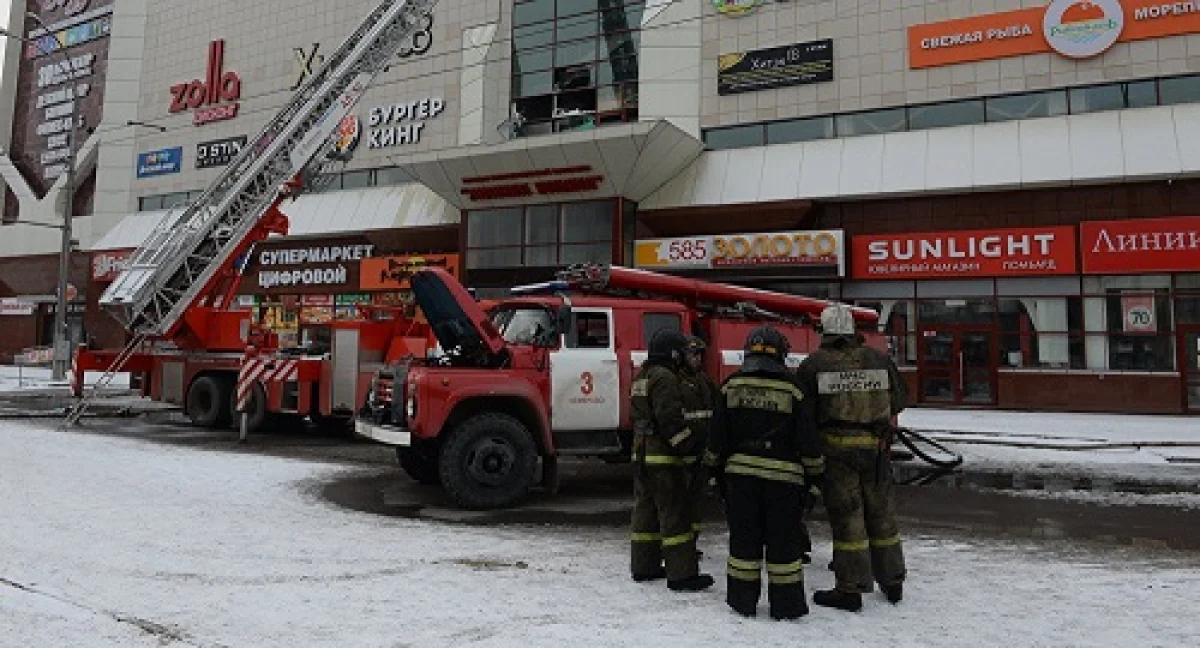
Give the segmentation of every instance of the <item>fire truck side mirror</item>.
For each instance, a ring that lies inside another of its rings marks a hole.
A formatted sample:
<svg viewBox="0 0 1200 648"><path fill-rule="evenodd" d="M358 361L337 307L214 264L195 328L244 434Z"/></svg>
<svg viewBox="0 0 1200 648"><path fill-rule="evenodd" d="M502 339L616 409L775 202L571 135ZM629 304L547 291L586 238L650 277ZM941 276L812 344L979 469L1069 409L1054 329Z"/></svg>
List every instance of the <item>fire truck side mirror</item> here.
<svg viewBox="0 0 1200 648"><path fill-rule="evenodd" d="M572 310L570 304L561 304L557 310L556 324L559 334L565 336L568 346L573 346L576 333L572 326Z"/></svg>

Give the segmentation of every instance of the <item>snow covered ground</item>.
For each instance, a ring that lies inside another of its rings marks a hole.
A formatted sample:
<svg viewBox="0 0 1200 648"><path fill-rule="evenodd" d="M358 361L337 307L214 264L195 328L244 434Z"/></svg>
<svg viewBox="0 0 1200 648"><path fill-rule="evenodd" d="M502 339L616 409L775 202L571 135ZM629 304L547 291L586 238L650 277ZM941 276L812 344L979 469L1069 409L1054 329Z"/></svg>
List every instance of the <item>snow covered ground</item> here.
<svg viewBox="0 0 1200 648"><path fill-rule="evenodd" d="M57 381L52 380L52 372L49 368L39 367L25 367L13 365L0 365L0 392L34 391L52 389L64 390L70 387L69 380ZM129 382L129 374L120 374L114 378L110 386L114 389L128 388ZM85 377L85 383L92 386L101 376L102 372L86 372Z"/></svg>
<svg viewBox="0 0 1200 648"><path fill-rule="evenodd" d="M677 596L660 584L638 585L627 579L627 548L624 529L549 525L478 527L380 517L336 508L315 496L317 485L349 469L344 466L168 446L128 439L59 432L29 423L0 422L0 646L325 646L650 646L1112 646L1200 646L1200 617L1185 611L1200 594L1200 557L1186 554L993 540L967 535L907 534L910 580L905 603L893 608L872 595L861 615L818 609L796 624L736 618L723 606L723 582L712 592ZM724 535L717 528L704 539L706 569L721 575ZM807 571L810 590L831 585L830 572L815 566ZM828 559L828 542L818 530L816 566Z"/></svg>

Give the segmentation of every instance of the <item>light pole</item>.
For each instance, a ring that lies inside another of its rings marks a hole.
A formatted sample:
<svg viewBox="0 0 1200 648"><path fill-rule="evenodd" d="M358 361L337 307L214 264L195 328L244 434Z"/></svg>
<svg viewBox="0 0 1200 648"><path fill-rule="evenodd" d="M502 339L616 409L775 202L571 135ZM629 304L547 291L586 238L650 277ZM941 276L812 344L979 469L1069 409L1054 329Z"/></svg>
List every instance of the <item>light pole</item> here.
<svg viewBox="0 0 1200 648"><path fill-rule="evenodd" d="M74 75L70 58L66 51L67 47L57 34L53 34L58 46L56 51L62 56L66 81L70 90L70 126L67 131L67 142L68 152L62 225L53 338L54 352L52 366L52 379L57 380L65 379L70 363L70 346L67 322L67 312L69 301L67 295L72 247L72 226L75 185L75 168L76 146L75 131L77 127L77 98L73 83ZM26 17L36 23L47 35L52 33L38 14L27 10ZM35 42L31 39L0 29L0 34L26 43Z"/></svg>

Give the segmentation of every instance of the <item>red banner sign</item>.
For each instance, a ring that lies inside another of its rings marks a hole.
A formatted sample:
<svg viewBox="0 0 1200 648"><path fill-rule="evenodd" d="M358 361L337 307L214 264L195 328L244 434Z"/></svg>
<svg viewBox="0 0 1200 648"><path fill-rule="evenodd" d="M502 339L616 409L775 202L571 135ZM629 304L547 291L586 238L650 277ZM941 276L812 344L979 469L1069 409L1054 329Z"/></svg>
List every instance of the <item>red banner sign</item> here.
<svg viewBox="0 0 1200 648"><path fill-rule="evenodd" d="M1152 219L1083 222L1080 228L1083 273L1088 274L1131 274L1147 272L1200 271L1200 216Z"/></svg>
<svg viewBox="0 0 1200 648"><path fill-rule="evenodd" d="M128 267L129 261L135 250L127 250L103 251L92 252L92 264L91 277L93 281L102 282L112 282L124 270Z"/></svg>
<svg viewBox="0 0 1200 648"><path fill-rule="evenodd" d="M852 276L856 279L912 279L1029 276L1074 274L1076 270L1075 232L1073 227L1046 227L996 230L970 230L942 232L855 236L853 240Z"/></svg>

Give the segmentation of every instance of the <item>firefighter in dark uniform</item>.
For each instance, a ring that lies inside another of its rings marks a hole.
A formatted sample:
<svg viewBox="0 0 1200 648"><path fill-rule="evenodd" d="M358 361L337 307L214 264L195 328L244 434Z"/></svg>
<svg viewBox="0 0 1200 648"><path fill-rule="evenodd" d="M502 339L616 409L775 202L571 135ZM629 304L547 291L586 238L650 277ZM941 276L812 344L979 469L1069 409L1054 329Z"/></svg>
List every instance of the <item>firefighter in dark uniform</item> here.
<svg viewBox="0 0 1200 648"><path fill-rule="evenodd" d="M833 542L833 567L836 579L835 589L815 593L815 604L850 611L861 610L863 593L872 592L872 581L879 584L888 601L899 604L906 572L897 524L889 453L892 429L890 419L904 408L906 397L903 379L888 355L863 345L856 333L852 311L842 304L828 307L821 316L822 347L808 356L799 368L799 380L807 392L817 394L817 423L826 448L827 466L823 501L830 520Z"/></svg>
<svg viewBox="0 0 1200 648"><path fill-rule="evenodd" d="M688 338L686 361L681 374L682 401L685 419L693 433L698 435L696 447L703 448L707 440L713 410L719 389L715 381L704 371L704 356L707 346L703 339L694 336ZM707 484L704 467L701 462L696 462L693 468L689 485L689 504L691 506L692 528L698 542L702 527L702 510L707 497Z"/></svg>
<svg viewBox="0 0 1200 648"><path fill-rule="evenodd" d="M686 361L687 339L678 330L662 329L654 334L648 346L648 356L632 385L632 412L634 425L633 458L635 463L634 502L631 530L631 571L634 580L640 582L666 578L670 589L677 591L698 591L710 587L714 582L711 576L699 573L689 487L702 445L698 443L702 432L686 418L683 400L682 372Z"/></svg>
<svg viewBox="0 0 1200 648"><path fill-rule="evenodd" d="M727 603L734 611L745 616L755 616L761 589L761 574L765 549L770 615L776 619L796 619L808 613L803 584L802 552L805 538L801 517L818 495L824 469L820 443L812 416L811 398L806 397L785 365L789 344L778 330L765 326L754 329L746 341L743 366L724 383L717 404L704 461L713 474L714 485L723 491L730 534L727 574Z"/></svg>

